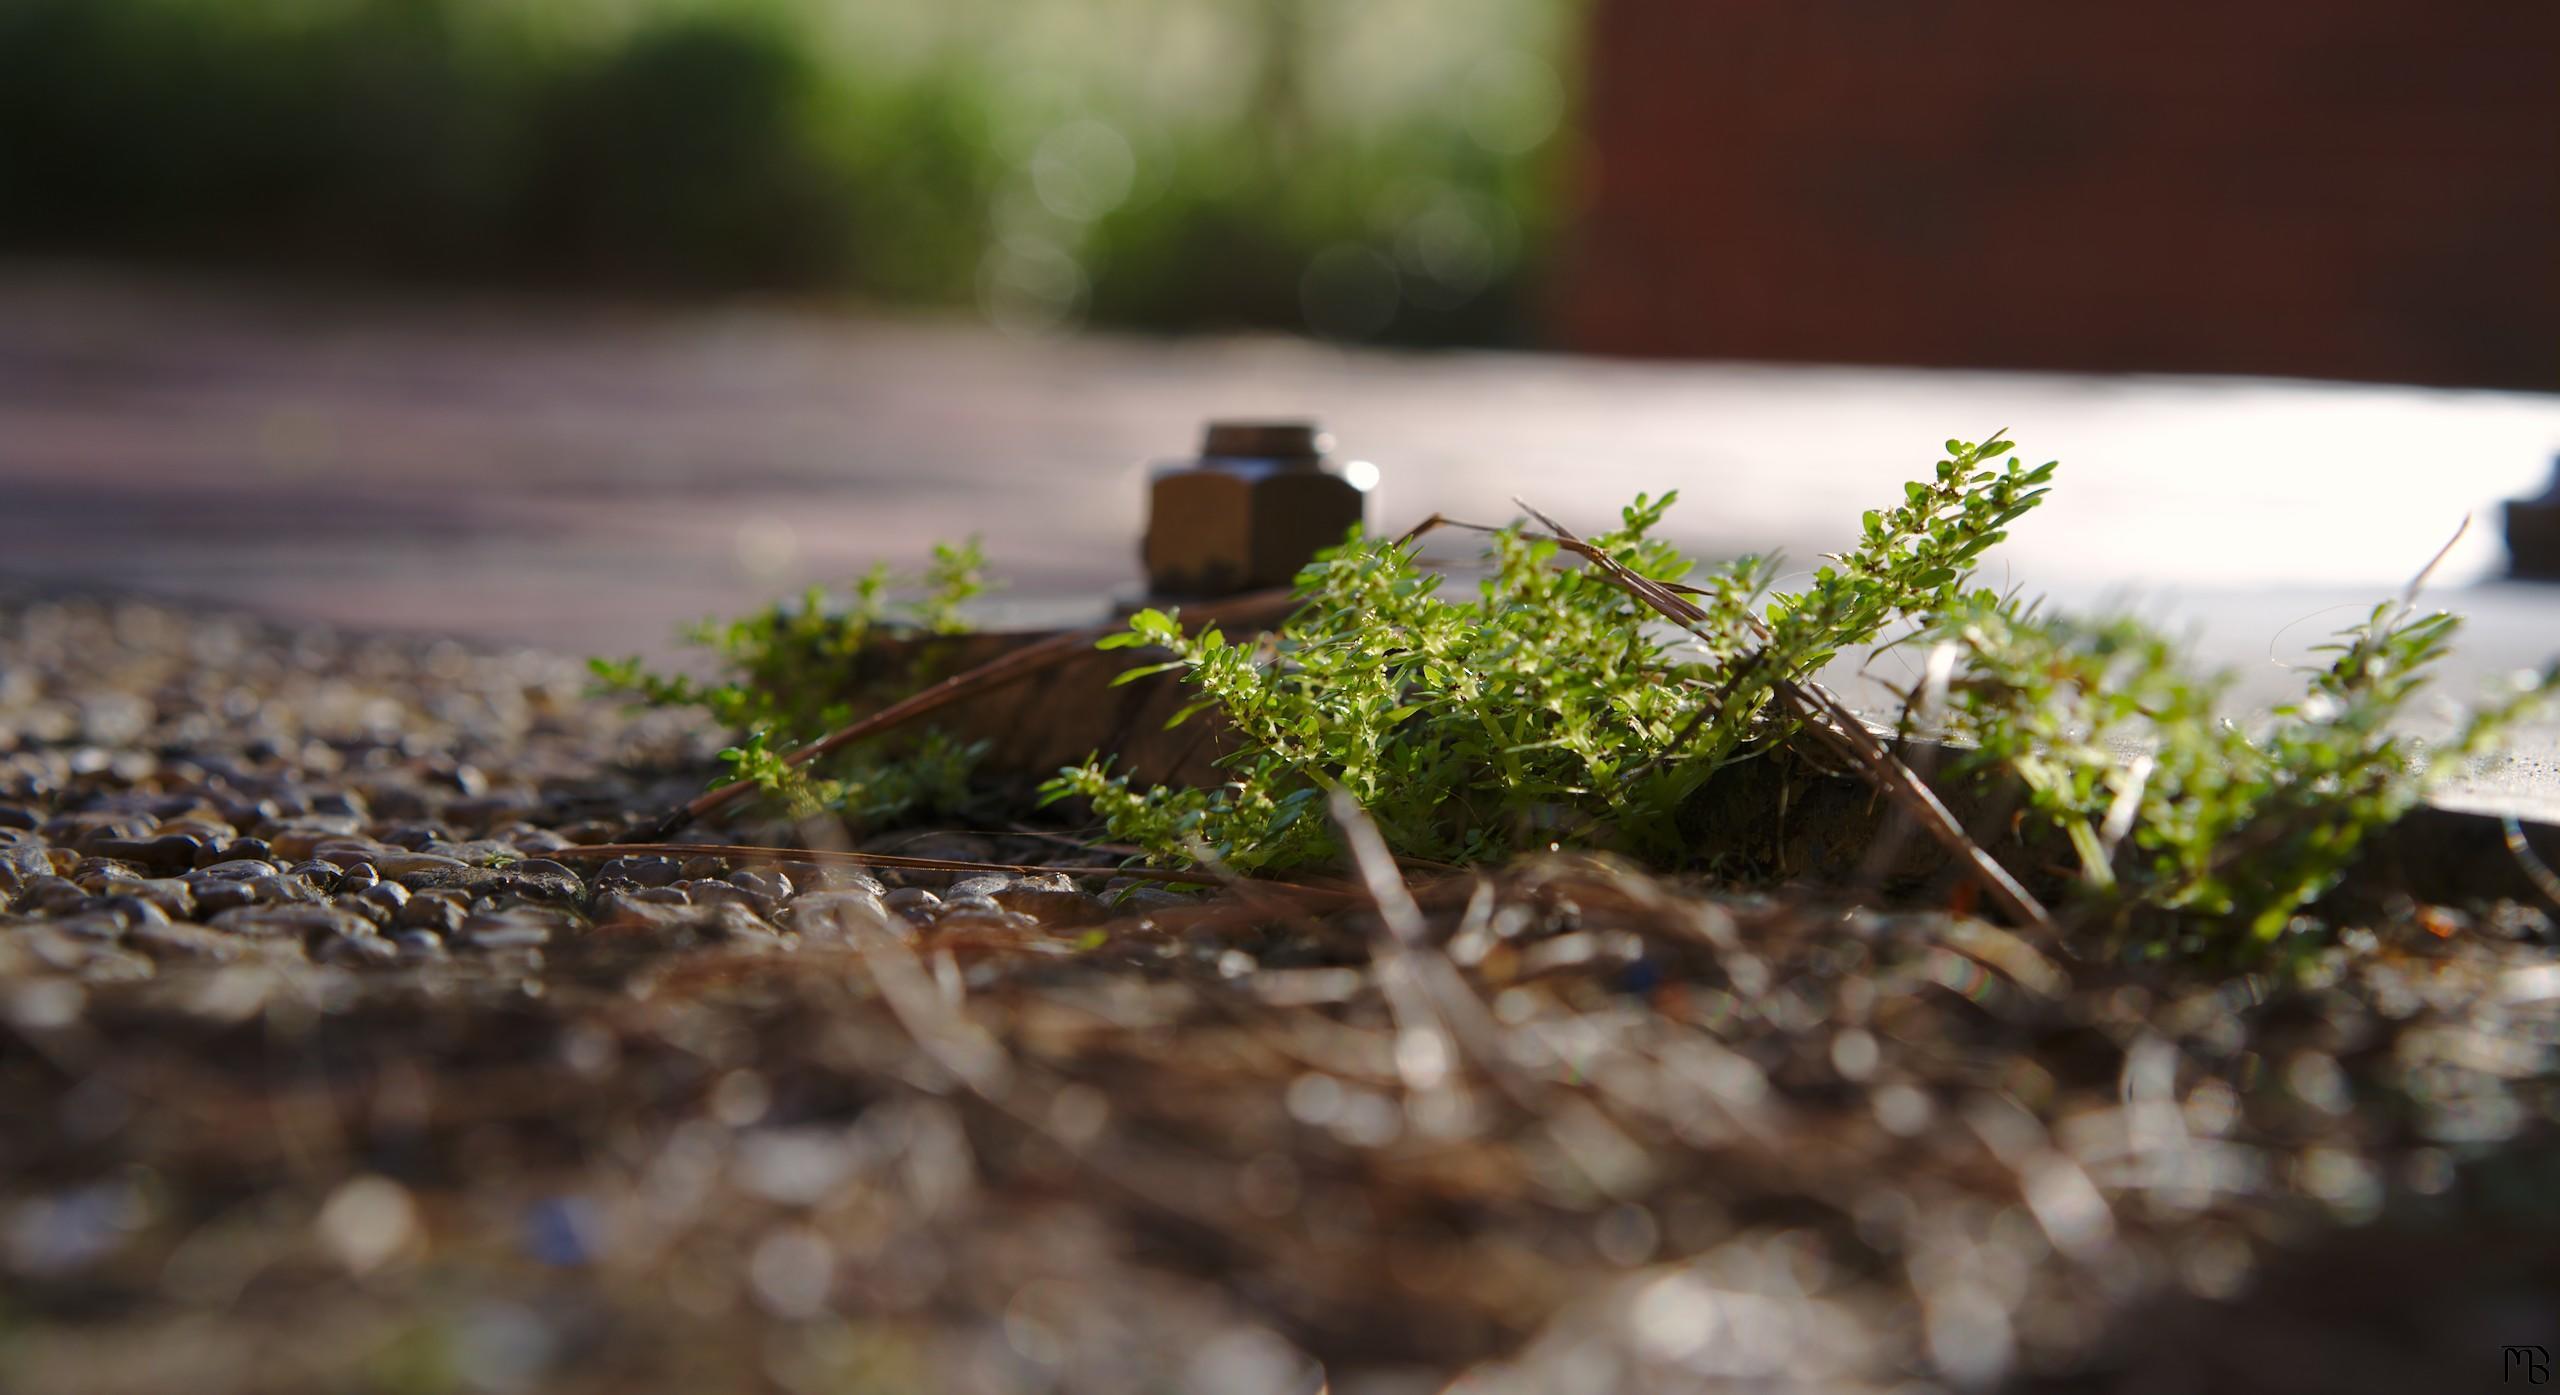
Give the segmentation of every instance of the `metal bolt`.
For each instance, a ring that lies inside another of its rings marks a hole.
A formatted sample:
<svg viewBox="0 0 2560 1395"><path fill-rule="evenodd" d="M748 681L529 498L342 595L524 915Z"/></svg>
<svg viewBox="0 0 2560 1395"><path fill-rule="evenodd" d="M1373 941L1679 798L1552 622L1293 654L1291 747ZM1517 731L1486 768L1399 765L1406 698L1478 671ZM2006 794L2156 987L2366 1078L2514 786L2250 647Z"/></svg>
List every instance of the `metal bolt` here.
<svg viewBox="0 0 2560 1395"><path fill-rule="evenodd" d="M1321 550L1339 543L1351 527L1361 522L1375 470L1360 462L1340 462L1330 458L1331 438L1310 422L1212 421L1206 428L1200 457L1160 464L1151 473L1149 519L1142 550L1151 590L1159 596L1209 597L1284 586Z"/></svg>
<svg viewBox="0 0 2560 1395"><path fill-rule="evenodd" d="M1311 422L1287 422L1212 421L1204 428L1203 457L1249 460L1300 461L1320 460L1332 447L1331 437Z"/></svg>

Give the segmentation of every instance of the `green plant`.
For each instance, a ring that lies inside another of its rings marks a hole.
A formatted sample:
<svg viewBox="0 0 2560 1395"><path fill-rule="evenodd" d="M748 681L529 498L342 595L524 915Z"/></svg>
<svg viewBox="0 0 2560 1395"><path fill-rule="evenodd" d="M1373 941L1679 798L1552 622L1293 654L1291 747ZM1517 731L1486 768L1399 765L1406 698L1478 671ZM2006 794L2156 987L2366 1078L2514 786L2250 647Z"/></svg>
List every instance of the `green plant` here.
<svg viewBox="0 0 2560 1395"><path fill-rule="evenodd" d="M1912 483L1896 507L1867 514L1859 546L1819 569L1806 592L1762 597L1770 566L1753 557L1730 564L1693 589L1707 617L1689 632L1671 630L1600 568L1560 565L1559 541L1514 526L1492 532L1488 574L1468 600L1444 598L1442 577L1417 566L1418 542L1353 539L1301 573L1302 607L1270 641L1236 645L1214 628L1189 634L1174 615L1147 610L1106 645L1162 647L1174 657L1129 676L1180 669L1202 696L1184 716L1214 705L1241 740L1222 788L1134 790L1099 759L1061 773L1046 789L1091 800L1114 834L1159 856L1218 861L1242 870L1324 863L1336 854L1319 802L1335 786L1358 798L1400 856L1468 863L1553 844L1611 848L1662 860L1686 856L1680 811L1717 771L1785 739L1791 729L1772 702L1782 684L1807 680L1841 650L1873 641L1886 625L1957 604L1973 561L2042 497L2053 466L1992 465L2009 443L1996 440L1952 443L1932 479ZM1639 578L1677 584L1691 564L1649 534L1674 498L1638 499L1594 546Z"/></svg>
<svg viewBox="0 0 2560 1395"><path fill-rule="evenodd" d="M2176 644L2134 619L2062 617L1968 584L1980 556L2047 495L2055 465L2024 466L1999 438L1960 442L1894 506L1865 513L1857 546L1819 566L1802 592L1769 593L1770 562L1746 556L1687 584L1693 564L1653 535L1676 496L1638 497L1612 531L1586 543L1513 525L1489 533L1482 579L1455 598L1447 574L1421 565L1419 533L1391 541L1352 536L1299 574L1300 608L1274 633L1241 640L1147 609L1101 647L1162 651L1120 681L1177 671L1197 694L1176 723L1214 708L1236 743L1219 787L1133 789L1102 754L1047 781L1047 799L1087 799L1113 835L1156 857L1256 871L1335 863L1340 853L1322 802L1337 789L1356 799L1400 857L1467 864L1551 846L1617 850L1658 862L1715 861L1693 838L1702 794L1721 771L1798 743L1805 685L1836 659L1896 631L1945 655L1943 719L1963 750L1947 774L1987 794L2015 790L2028 823L2068 847L2085 908L2124 925L2177 930L2145 944L2250 949L2277 938L2300 910L2335 886L2366 839L2560 690L2560 663L2475 709L2451 739L2422 751L2394 729L2453 641L2456 618L2389 601L2342 635L2300 699L2246 730L2224 711L2227 676L2197 672ZM659 705L699 707L743 736L722 758L789 813L881 818L959 805L967 798L974 751L929 728L891 735L821 768L788 765L783 753L934 676L933 638L962 632L961 605L988 587L976 543L943 547L914 579L875 567L837 608L822 593L688 633L721 660L716 682L649 671L635 659L593 663L604 685ZM1645 591L1692 596L1696 611L1671 624ZM910 640L885 663L875 639Z"/></svg>
<svg viewBox="0 0 2560 1395"><path fill-rule="evenodd" d="M1704 619L1673 628L1599 567L1565 565L1560 541L1513 527L1492 532L1488 574L1472 599L1449 600L1408 541L1351 540L1300 575L1301 609L1273 636L1244 645L1149 610L1106 645L1160 648L1172 657L1127 676L1179 670L1200 696L1177 720L1214 707L1238 740L1218 789L1134 789L1099 758L1059 773L1048 795L1089 799L1112 833L1159 858L1219 863L1241 871L1330 863L1339 856L1319 802L1335 787L1357 798L1401 857L1471 863L1546 845L1617 849L1660 861L1696 859L1682 819L1717 772L1798 739L1780 693L1895 627L1952 651L1947 719L1968 750L1949 773L1958 780L2014 785L2034 826L2052 830L2072 849L2086 909L2158 926L2168 916L2196 947L2264 944L2338 881L2365 840L2560 688L2560 664L2474 710L2453 738L2421 753L2393 729L2458 629L2455 618L2388 601L2330 647L2334 661L2257 731L2243 730L2222 708L2227 677L2196 672L2176 645L2133 619L2072 620L1967 584L1973 565L2048 489L2054 466L1992 465L2009 444L1948 442L1948 457L1894 507L1865 514L1859 545L1818 569L1805 592L1761 597L1769 566L1749 557L1684 586L1689 563L1649 535L1672 499L1639 499L1594 547L1633 575L1695 596Z"/></svg>
<svg viewBox="0 0 2560 1395"><path fill-rule="evenodd" d="M982 749L979 744L963 742L941 730L928 728L910 739L881 749L842 756L825 763L823 773L785 763L785 751L776 749L767 732L759 730L719 753L727 772L718 783L749 780L783 812L796 820L829 813L864 823L891 822L918 814L955 811L970 801L970 779Z"/></svg>
<svg viewBox="0 0 2560 1395"><path fill-rule="evenodd" d="M702 620L684 631L685 641L714 655L719 676L711 680L649 669L639 657L588 661L600 687L654 707L699 708L741 740L720 753L727 772L718 783L749 779L796 818L827 811L871 823L964 805L978 749L935 729L890 734L815 766L786 765L784 753L930 682L942 657L928 641L967 633L963 606L992 589L978 540L960 544L935 544L925 570L909 578L879 564L857 580L844 604L834 605L823 587L733 621ZM895 658L882 658L881 640L904 641ZM891 599L901 589L915 593L903 603Z"/></svg>
<svg viewBox="0 0 2560 1395"><path fill-rule="evenodd" d="M2278 708L2261 731L2249 731L2222 710L2228 675L2194 675L2174 643L2130 618L2093 622L2041 615L2034 606L1985 600L1939 617L1929 638L1958 647L1963 665L1948 694L1956 734L1974 745L1960 767L1977 775L2014 780L2036 820L2067 838L2087 886L2120 909L2155 908L2240 927L2259 943L2279 936L2298 909L2334 886L2368 837L2404 814L2426 791L2560 689L2559 664L2471 711L2454 737L2421 753L2390 729L2449 648L2459 620L2387 600L2327 647L2333 662L2310 676L2303 699Z"/></svg>

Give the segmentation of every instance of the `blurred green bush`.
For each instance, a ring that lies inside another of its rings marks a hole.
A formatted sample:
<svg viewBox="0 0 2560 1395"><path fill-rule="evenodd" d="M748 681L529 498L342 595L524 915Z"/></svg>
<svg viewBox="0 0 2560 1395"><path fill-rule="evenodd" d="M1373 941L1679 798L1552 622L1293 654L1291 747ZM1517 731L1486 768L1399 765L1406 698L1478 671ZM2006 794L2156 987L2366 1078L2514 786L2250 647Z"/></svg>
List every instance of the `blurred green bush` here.
<svg viewBox="0 0 2560 1395"><path fill-rule="evenodd" d="M1028 333L1094 320L1171 329L1248 323L1414 342L1500 342L1520 337L1526 284L1551 229L1576 0L205 0L0 0L0 245L549 284L847 292L888 301L972 304L999 326Z"/></svg>

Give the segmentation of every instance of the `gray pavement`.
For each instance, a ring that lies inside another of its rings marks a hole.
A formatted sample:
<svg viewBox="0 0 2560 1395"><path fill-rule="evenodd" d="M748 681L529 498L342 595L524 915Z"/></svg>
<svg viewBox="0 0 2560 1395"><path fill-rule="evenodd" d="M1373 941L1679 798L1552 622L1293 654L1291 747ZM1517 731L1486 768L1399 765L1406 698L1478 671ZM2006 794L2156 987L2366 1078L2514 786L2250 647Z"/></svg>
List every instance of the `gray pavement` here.
<svg viewBox="0 0 2560 1395"><path fill-rule="evenodd" d="M1778 547L1800 560L1847 542L1860 512L1930 465L1943 438L2006 427L2028 455L2064 461L2058 494L1997 553L1994 572L2075 605L2128 604L2198 630L2207 655L2241 669L2250 695L2269 701L2322 635L2412 573L2472 514L2430 597L2471 621L2452 691L2560 652L2560 588L2498 582L2497 500L2541 487L2560 442L2560 396L2290 382L1612 361L1523 354L1389 354L1270 339L1008 338L971 324L753 307L676 309L348 293L96 269L0 266L0 574L210 598L330 622L450 631L582 651L665 651L675 623L922 553L929 540L977 532L1013 586L1015 614L1057 614L1134 583L1141 462L1184 451L1208 415L1315 414L1384 472L1374 517L1397 527L1434 509L1494 520L1520 495L1573 523L1599 525L1635 490L1681 489L1673 534L1708 555ZM2559 741L2545 734L2494 786L2528 794L2560 788Z"/></svg>

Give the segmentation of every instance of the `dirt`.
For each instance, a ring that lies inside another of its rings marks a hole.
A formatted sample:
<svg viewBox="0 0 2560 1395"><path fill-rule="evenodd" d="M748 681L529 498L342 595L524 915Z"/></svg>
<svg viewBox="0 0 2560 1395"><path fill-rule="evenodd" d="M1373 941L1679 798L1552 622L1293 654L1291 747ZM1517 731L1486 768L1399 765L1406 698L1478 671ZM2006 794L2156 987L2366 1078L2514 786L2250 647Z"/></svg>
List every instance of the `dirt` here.
<svg viewBox="0 0 2560 1395"><path fill-rule="evenodd" d="M870 874L774 859L582 857L701 784L712 734L594 703L571 664L541 654L298 628L155 605L17 596L0 615L0 1319L0 1385L12 1391L1119 1391L2414 1390L2489 1383L2508 1346L2560 1346L2553 1043L2560 1038L2560 964L2549 919L2517 903L2378 907L2298 979L2111 961L1928 905L1867 906L1804 884L1745 893L1562 857L1411 886L1415 902L1255 889L1195 895L1080 875ZM867 845L953 859L1093 866L1093 852L1036 831L906 830ZM712 824L687 835L708 844L771 837L772 829Z"/></svg>

